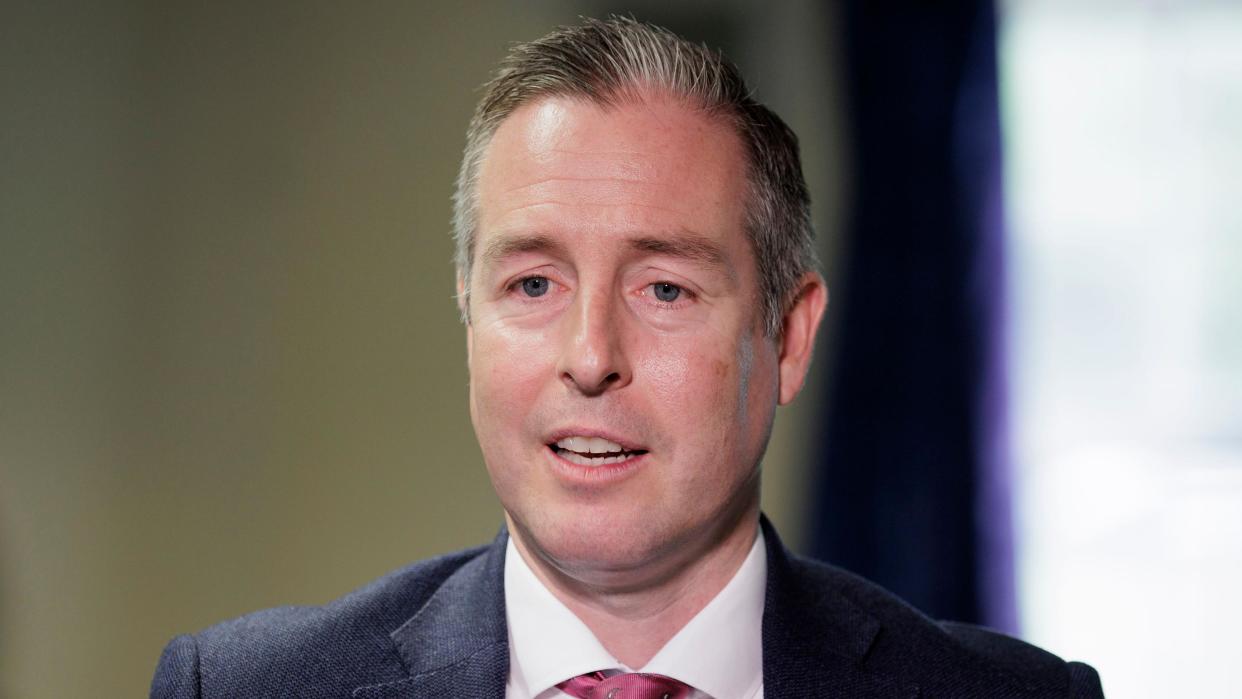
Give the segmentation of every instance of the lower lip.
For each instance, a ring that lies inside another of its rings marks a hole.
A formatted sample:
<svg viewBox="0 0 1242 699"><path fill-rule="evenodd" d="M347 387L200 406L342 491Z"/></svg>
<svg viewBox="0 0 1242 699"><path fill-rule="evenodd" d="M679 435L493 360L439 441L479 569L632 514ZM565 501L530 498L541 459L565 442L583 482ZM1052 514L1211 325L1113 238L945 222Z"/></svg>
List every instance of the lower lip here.
<svg viewBox="0 0 1242 699"><path fill-rule="evenodd" d="M628 477L645 463L650 453L638 454L622 461L594 466L582 465L569 461L552 448L545 446L545 451L548 456L554 471L562 479L576 485L605 485Z"/></svg>

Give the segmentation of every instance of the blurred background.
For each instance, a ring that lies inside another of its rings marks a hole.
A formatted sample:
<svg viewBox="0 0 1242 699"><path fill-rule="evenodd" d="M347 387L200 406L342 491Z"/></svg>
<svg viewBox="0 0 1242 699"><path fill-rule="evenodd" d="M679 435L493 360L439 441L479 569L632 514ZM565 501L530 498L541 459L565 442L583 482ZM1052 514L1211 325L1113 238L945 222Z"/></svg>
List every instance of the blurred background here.
<svg viewBox="0 0 1242 699"><path fill-rule="evenodd" d="M172 637L264 606L323 603L409 561L490 540L501 521L467 417L464 335L453 304L449 198L477 89L509 46L585 15L628 12L724 50L800 136L832 305L809 390L781 415L764 466L764 507L792 548L849 567L890 587L930 614L992 625L1099 668L1110 697L1221 696L1235 681L1242 573L1242 160L1242 8L1227 2L961 2L949 11L848 2L580 2L167 4L6 1L0 31L0 697L143 696L162 646Z"/></svg>

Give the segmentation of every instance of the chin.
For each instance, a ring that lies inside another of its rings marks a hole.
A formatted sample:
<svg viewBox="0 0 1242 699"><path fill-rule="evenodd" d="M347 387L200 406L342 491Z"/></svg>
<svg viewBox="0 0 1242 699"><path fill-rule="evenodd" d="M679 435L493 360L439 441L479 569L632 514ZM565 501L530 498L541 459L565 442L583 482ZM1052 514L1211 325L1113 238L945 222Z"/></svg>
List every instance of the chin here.
<svg viewBox="0 0 1242 699"><path fill-rule="evenodd" d="M544 560L563 573L585 582L598 573L604 575L648 568L673 547L668 537L661 533L663 529L642 513L606 515L595 511L576 518L571 512L561 517L541 516L525 523L510 515L511 526L530 553Z"/></svg>

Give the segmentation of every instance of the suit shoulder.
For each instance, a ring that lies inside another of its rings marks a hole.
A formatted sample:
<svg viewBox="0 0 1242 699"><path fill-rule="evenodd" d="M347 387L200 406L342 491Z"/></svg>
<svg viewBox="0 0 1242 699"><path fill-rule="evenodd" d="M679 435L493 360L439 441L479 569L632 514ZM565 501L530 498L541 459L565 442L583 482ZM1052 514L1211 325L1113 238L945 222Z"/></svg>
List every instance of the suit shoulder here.
<svg viewBox="0 0 1242 699"><path fill-rule="evenodd" d="M174 640L184 646L192 639L198 650L197 669L205 696L281 696L290 686L336 687L346 695L361 681L389 675L398 680L404 674L389 634L417 612L449 576L488 549L481 547L421 561L390 573L334 601L319 606L289 606L262 610L220 623L194 634Z"/></svg>
<svg viewBox="0 0 1242 699"><path fill-rule="evenodd" d="M929 696L961 696L980 690L986 696L1006 686L1015 696L1102 697L1098 677L1090 666L1080 663L1068 663L1056 655L1029 643L981 626L952 622L940 622L929 618L889 591L857 575L818 561L796 557L796 568L816 587L837 592L877 621L880 629L866 659L867 665L892 671L923 687Z"/></svg>
<svg viewBox="0 0 1242 699"><path fill-rule="evenodd" d="M1102 688L1097 672L1091 666L1081 662L1068 662L1054 654L1034 645L988 628L956 622L940 622L940 626L962 647L975 656L1002 668L1013 676L1025 679L1028 684L1036 684L1062 690L1064 696L1077 697L1103 697Z"/></svg>
<svg viewBox="0 0 1242 699"><path fill-rule="evenodd" d="M309 606L286 606L261 610L219 623L196 634L200 646L228 642L273 643L282 645L291 640L314 637L324 632L379 630L385 635L420 608L446 578L466 563L486 551L486 547L478 547L417 562L389 573L337 599L323 605Z"/></svg>

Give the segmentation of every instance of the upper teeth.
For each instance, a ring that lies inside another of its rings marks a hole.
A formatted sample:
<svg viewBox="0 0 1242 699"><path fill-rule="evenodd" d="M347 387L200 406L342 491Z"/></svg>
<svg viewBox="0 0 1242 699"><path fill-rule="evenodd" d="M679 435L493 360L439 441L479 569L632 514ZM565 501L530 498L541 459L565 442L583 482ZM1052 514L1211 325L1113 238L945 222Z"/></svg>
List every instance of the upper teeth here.
<svg viewBox="0 0 1242 699"><path fill-rule="evenodd" d="M559 448L584 454L589 453L615 453L625 451L621 445L599 437L572 436L557 441L556 444Z"/></svg>

